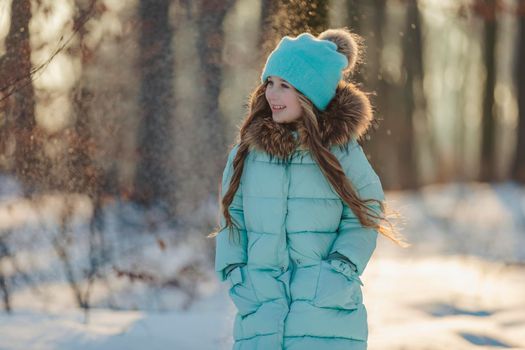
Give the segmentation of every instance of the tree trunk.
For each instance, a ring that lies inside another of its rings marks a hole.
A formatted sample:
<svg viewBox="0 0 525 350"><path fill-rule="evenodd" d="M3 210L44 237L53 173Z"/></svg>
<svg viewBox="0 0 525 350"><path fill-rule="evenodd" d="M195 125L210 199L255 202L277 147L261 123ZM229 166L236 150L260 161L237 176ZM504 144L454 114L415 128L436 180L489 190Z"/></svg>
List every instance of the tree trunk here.
<svg viewBox="0 0 525 350"><path fill-rule="evenodd" d="M198 202L206 200L210 197L214 198L218 197L217 175L222 173L224 165L227 144L225 122L219 106L219 96L221 91L222 75L222 53L224 45L224 35L223 22L228 12L234 4L233 0L222 1L218 0L204 0L199 3L200 12L197 23L198 30L197 49L201 67L201 74L196 81L202 89L202 101L199 118L196 124L196 137L200 139L197 143L199 149L195 151L195 156L202 155L207 160L198 162L196 171L194 175L199 176L202 182L201 192L196 195Z"/></svg>
<svg viewBox="0 0 525 350"><path fill-rule="evenodd" d="M517 89L518 107L517 142L515 155L513 163L512 178L520 183L525 184L525 4L522 0L522 5L519 20L519 35L518 54L516 70Z"/></svg>
<svg viewBox="0 0 525 350"><path fill-rule="evenodd" d="M73 129L68 131L73 133L70 146L71 150L67 160L69 173L65 188L68 191L86 193L92 197L100 185L99 180L100 174L97 173L90 146L93 142L93 138L91 132L89 122L89 107L92 102L93 92L88 89L86 85L86 76L84 72L84 68L87 63L86 57L90 57L92 54L91 50L85 44L84 39L87 32L84 25L91 13L93 12L96 0L92 0L91 4L86 8L83 1L76 0L77 13L74 19L74 29L78 30L78 45L75 49L75 53L81 57L82 72L76 85L72 90L72 99L71 97L72 108L76 122Z"/></svg>
<svg viewBox="0 0 525 350"><path fill-rule="evenodd" d="M146 205L151 205L156 200L169 200L169 192L174 190L169 162L173 141L172 124L173 97L174 93L173 78L174 64L172 44L173 31L169 21L170 0L141 0L139 4L139 13L141 26L140 45L140 70L141 75L140 98L140 104L142 108L142 119L138 132L138 152L140 159L138 163L135 178L135 191L133 195L135 200Z"/></svg>
<svg viewBox="0 0 525 350"><path fill-rule="evenodd" d="M403 134L401 139L400 152L406 157L403 166L400 170L400 177L401 187L405 189L416 189L420 186L418 174L418 160L417 144L415 136L415 119L424 114L425 98L423 90L423 62L422 49L421 26L419 14L418 4L416 0L412 0L406 5L405 32L403 39L403 62L402 66L405 67L407 76L405 90L405 103L406 107Z"/></svg>
<svg viewBox="0 0 525 350"><path fill-rule="evenodd" d="M278 2L267 0L261 0L261 33L262 31L261 39L262 55L263 61L275 47L284 35L292 36L296 36L304 32L308 32L315 36L327 28L329 21L328 8L329 4L328 0L307 1L295 0L287 0Z"/></svg>
<svg viewBox="0 0 525 350"><path fill-rule="evenodd" d="M0 82L1 86L0 95L4 112L5 123L4 130L15 135L16 147L14 153L14 171L18 178L23 184L26 192L30 192L41 178L39 162L36 152L38 148L37 139L33 133L35 126L35 99L31 71L31 52L29 32L29 24L31 17L31 0L17 0L12 2L11 9L11 22L10 29L5 42L6 52L0 61Z"/></svg>
<svg viewBox="0 0 525 350"><path fill-rule="evenodd" d="M365 8L361 0L350 0L346 8L349 25L349 30L363 37L365 36L363 23L365 19L363 12ZM355 70L348 79L360 85L366 80L366 75L361 69L361 68L365 70L367 69L366 63L364 66L357 66ZM364 56L366 51L367 43L365 42L362 48L361 56Z"/></svg>
<svg viewBox="0 0 525 350"><path fill-rule="evenodd" d="M274 19L277 15L280 9L279 5L276 1L268 0L261 0L261 9L259 47L262 48L259 53L259 60L261 68L263 67L269 54L274 48L280 39L280 32L278 23L275 23Z"/></svg>
<svg viewBox="0 0 525 350"><path fill-rule="evenodd" d="M386 0L375 0L368 11L370 15L370 26L369 35L364 37L369 49L366 62L367 68L367 79L371 89L376 93L371 96L376 119L373 127L377 129L374 133L370 149L372 155L369 159L376 167L378 174L382 179L384 189L400 189L401 185L399 175L401 166L404 161L399 146L400 133L405 125L399 122L400 116L405 115L404 104L398 102L403 100L404 83L398 86L393 82L386 79L383 70L381 58L385 40L389 38L384 36L384 28L387 17Z"/></svg>
<svg viewBox="0 0 525 350"><path fill-rule="evenodd" d="M480 181L491 181L495 180L495 168L496 164L495 143L496 119L494 114L495 98L494 96L496 72L496 52L495 48L496 44L497 27L496 16L496 7L495 0L489 0L484 3L485 14L484 21L484 63L486 71L486 76L483 102L483 111L481 127L482 127L480 161Z"/></svg>

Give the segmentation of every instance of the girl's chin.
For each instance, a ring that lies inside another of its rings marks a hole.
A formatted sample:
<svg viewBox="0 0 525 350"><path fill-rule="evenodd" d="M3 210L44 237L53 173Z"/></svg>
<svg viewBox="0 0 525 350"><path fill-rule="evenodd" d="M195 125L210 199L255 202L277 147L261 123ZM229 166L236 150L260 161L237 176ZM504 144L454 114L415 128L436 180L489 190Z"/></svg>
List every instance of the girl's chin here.
<svg viewBox="0 0 525 350"><path fill-rule="evenodd" d="M288 123L288 121L286 120L284 120L280 117L276 117L274 114L272 117L275 122L278 123Z"/></svg>

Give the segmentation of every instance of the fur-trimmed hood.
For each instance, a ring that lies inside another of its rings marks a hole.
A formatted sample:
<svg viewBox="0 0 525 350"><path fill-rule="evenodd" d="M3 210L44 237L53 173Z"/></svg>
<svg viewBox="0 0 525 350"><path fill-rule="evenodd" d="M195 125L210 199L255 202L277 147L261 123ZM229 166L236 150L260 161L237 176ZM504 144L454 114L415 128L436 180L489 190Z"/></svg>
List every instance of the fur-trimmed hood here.
<svg viewBox="0 0 525 350"><path fill-rule="evenodd" d="M341 81L337 87L335 95L325 110L320 112L319 125L321 133L321 141L327 148L335 145L344 146L352 139L359 139L367 130L373 121L373 113L367 96L351 83ZM308 135L301 119L293 123L282 124L274 122L271 115L253 120L247 129L246 140L250 148L265 152L273 156L283 159L289 159L297 149L308 149Z"/></svg>

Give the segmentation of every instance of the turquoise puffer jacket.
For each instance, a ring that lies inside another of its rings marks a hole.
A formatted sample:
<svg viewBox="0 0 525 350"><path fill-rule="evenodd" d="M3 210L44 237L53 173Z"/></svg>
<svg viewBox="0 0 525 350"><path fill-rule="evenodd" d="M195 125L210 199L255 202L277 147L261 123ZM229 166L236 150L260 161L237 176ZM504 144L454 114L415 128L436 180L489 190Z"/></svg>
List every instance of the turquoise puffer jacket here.
<svg viewBox="0 0 525 350"><path fill-rule="evenodd" d="M229 209L234 220L240 224L241 242L237 244L229 239L224 217L220 219L222 229L216 237L215 270L220 281L227 281L230 296L237 309L233 330L234 350L273 349L366 349L368 336L367 313L363 300L361 276L376 246L377 231L363 228L352 211L333 189L304 145L307 136L299 122L295 131L273 122L270 118L255 120L249 129L250 150L245 160L240 185ZM340 84L334 99L321 117L323 139L340 162L346 174L361 198L385 199L380 180L356 140L366 130L371 119L370 107L366 98L350 84ZM239 147L237 143L231 150L222 176L222 194L227 192L233 170L232 163Z"/></svg>

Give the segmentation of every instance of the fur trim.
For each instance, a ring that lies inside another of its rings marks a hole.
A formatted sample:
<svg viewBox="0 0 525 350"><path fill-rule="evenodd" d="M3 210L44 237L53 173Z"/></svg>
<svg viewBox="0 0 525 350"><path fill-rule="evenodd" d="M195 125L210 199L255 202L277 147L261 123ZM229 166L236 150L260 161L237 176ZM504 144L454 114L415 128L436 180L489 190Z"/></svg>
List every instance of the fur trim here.
<svg viewBox="0 0 525 350"><path fill-rule="evenodd" d="M336 145L343 147L352 139L359 139L367 130L371 124L373 117L372 110L368 99L364 93L350 83L340 81L334 97L330 102L325 111L319 111L319 125L321 133L321 141L324 146L329 148ZM254 119L247 129L245 140L251 148L262 151L282 159L289 159L297 149L308 149L308 137L302 119L292 123L277 123L273 121L272 115ZM293 130L298 131L298 138L294 137Z"/></svg>

